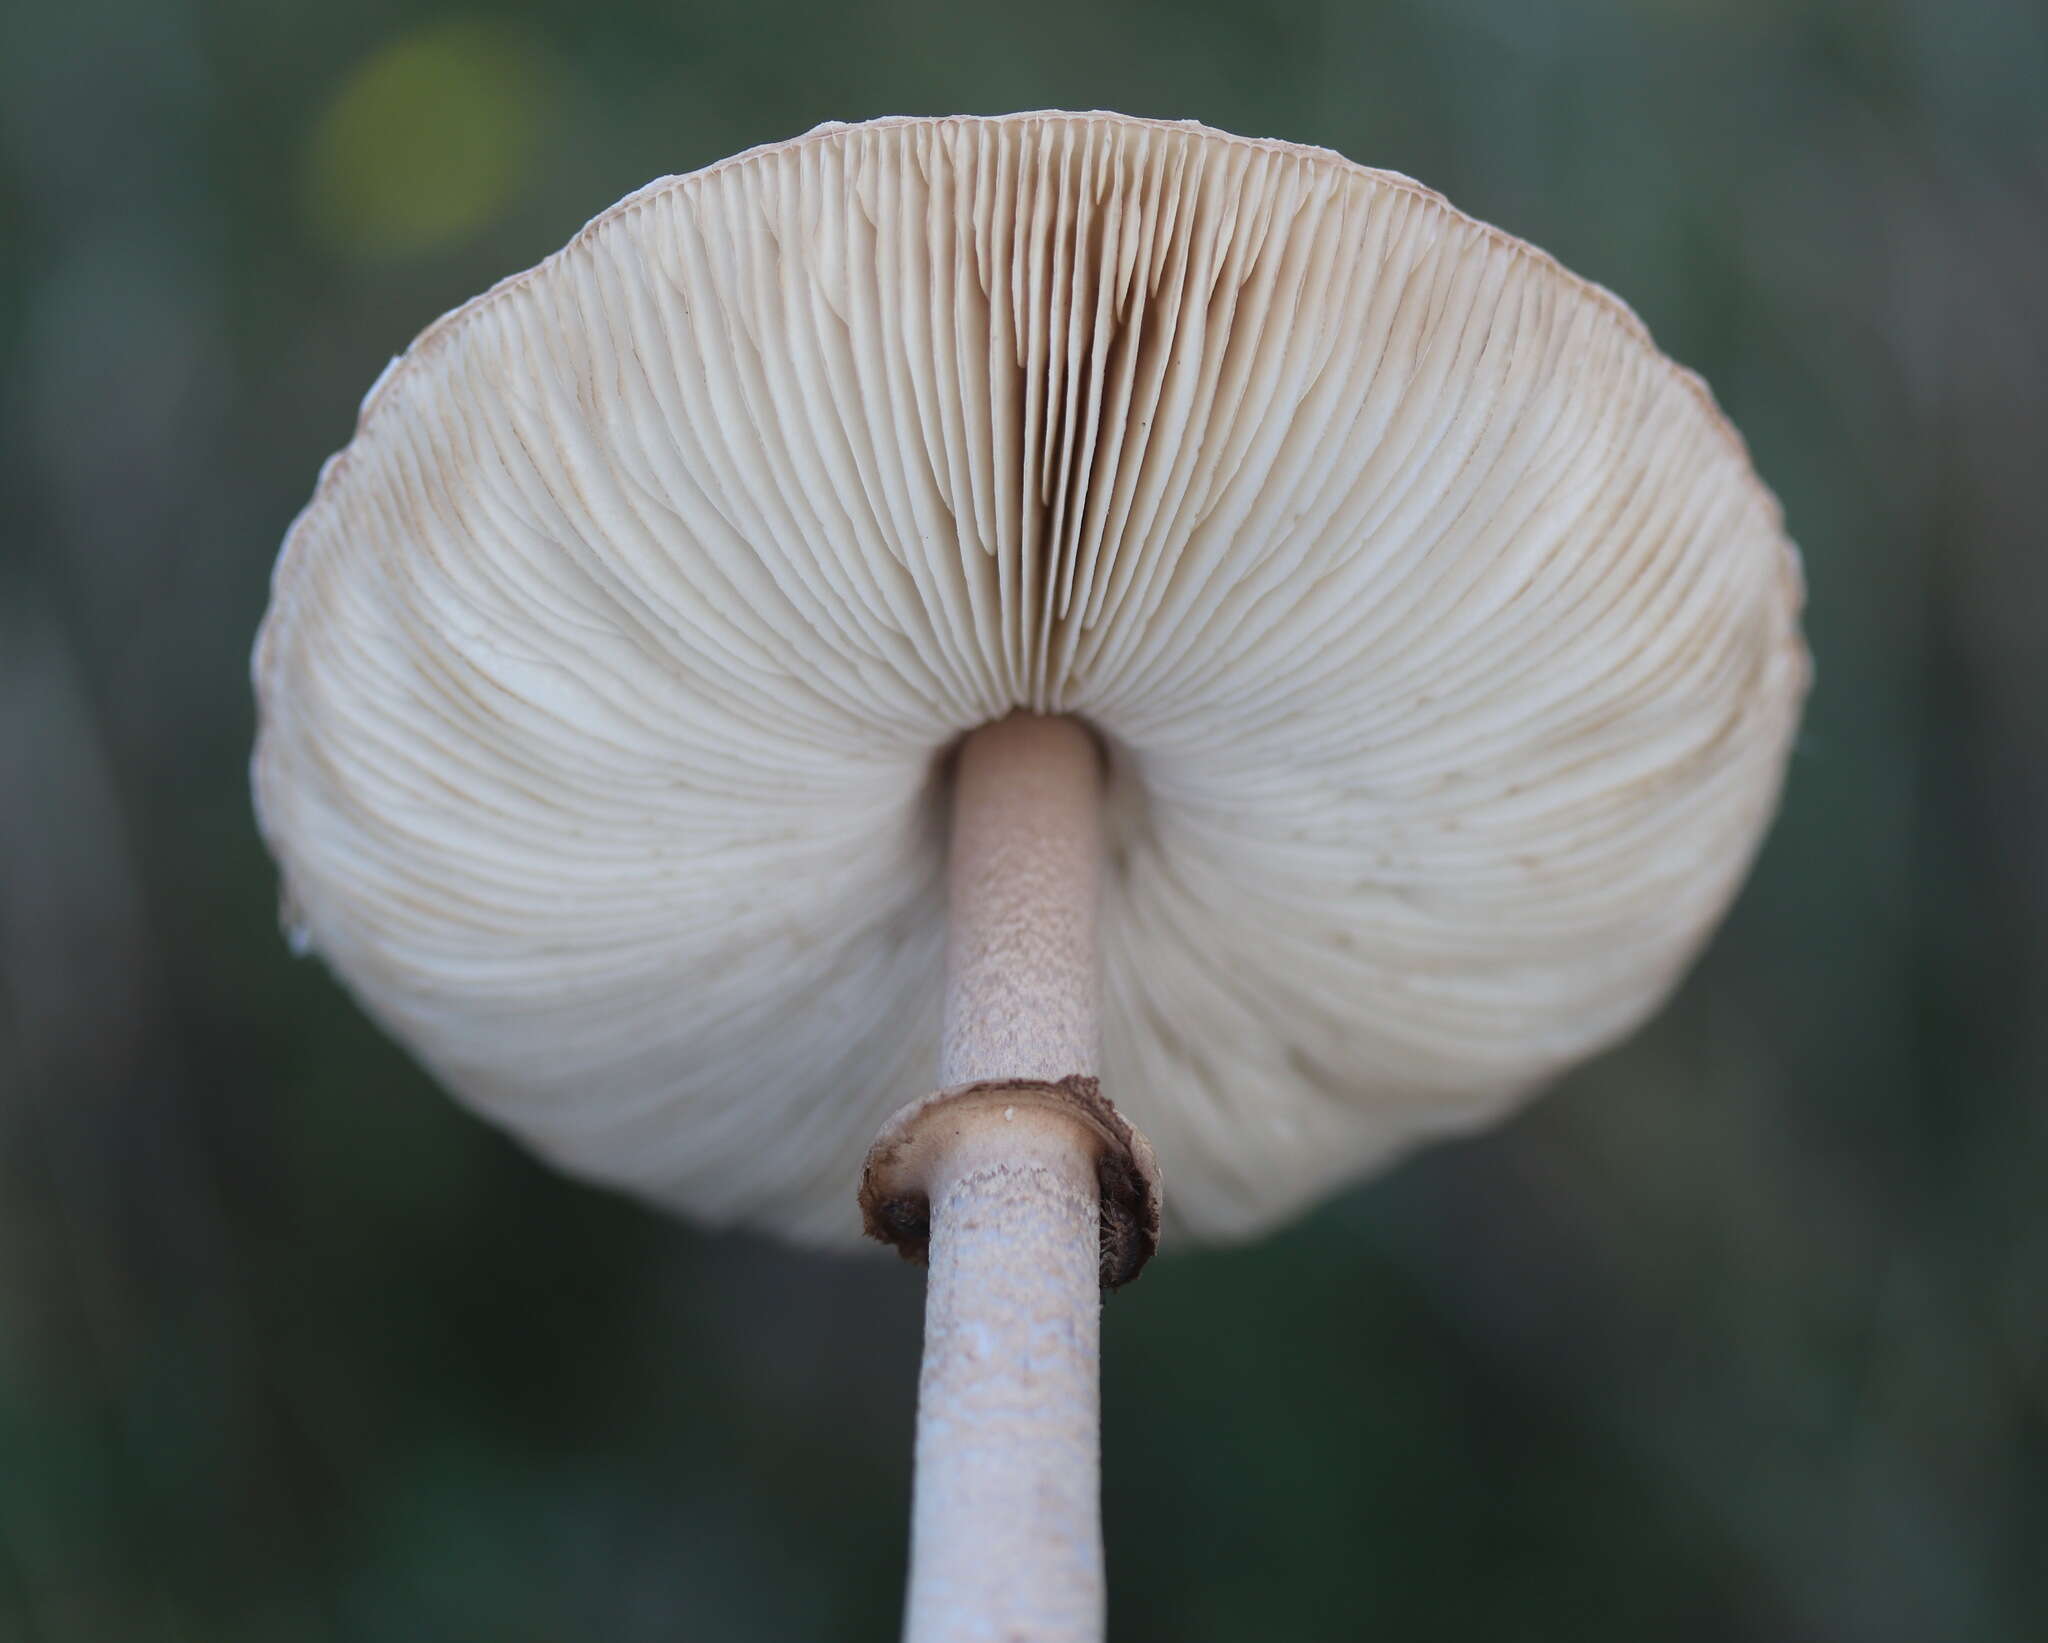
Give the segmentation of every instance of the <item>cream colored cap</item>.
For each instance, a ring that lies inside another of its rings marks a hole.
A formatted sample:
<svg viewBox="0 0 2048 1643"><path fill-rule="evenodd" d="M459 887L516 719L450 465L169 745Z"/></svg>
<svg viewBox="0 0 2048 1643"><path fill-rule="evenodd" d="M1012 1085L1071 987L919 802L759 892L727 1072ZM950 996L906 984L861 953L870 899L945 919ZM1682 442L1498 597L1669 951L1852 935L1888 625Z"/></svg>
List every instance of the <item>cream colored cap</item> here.
<svg viewBox="0 0 2048 1643"><path fill-rule="evenodd" d="M1640 1022L1663 998L1732 895L1773 809L1806 681L1799 568L1776 507L1702 383L1661 356L1622 303L1410 181L1313 149L1109 114L835 125L636 192L547 261L439 321L383 376L286 541L257 655L256 801L300 934L453 1091L563 1166L706 1218L851 1243L860 1160L886 1117L933 1084L944 942L941 755L964 731L1020 708L1081 716L1110 752L1103 1087L1157 1147L1173 1225L1208 1237L1247 1234L1424 1137L1479 1123Z"/></svg>

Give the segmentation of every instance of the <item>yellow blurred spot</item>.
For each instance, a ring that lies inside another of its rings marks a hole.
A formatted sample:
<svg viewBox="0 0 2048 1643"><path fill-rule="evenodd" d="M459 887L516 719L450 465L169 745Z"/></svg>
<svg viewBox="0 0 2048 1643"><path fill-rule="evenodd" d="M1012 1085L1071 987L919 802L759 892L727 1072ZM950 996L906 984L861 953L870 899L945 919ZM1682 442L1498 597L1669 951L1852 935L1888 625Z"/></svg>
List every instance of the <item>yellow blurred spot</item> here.
<svg viewBox="0 0 2048 1643"><path fill-rule="evenodd" d="M444 248L476 232L504 209L535 151L548 103L546 66L526 35L514 28L480 19L431 24L407 33L364 60L340 85L315 121L308 156L306 207L314 232L338 249L369 257L403 257Z"/></svg>

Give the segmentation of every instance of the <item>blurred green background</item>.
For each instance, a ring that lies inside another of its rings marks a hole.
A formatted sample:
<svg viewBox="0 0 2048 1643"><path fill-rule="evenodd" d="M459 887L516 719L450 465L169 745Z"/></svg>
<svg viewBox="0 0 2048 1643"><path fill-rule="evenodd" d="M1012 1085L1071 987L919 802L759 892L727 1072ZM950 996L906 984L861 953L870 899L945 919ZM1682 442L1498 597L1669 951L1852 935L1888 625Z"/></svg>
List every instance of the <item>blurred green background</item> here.
<svg viewBox="0 0 2048 1643"><path fill-rule="evenodd" d="M1423 1155L1259 1247L1167 1259L1109 1306L1105 1397L1114 1636L1124 1640L1709 1640L2024 1643L2048 1637L2048 552L2048 10L2023 0L1439 0L1431 5L739 3L543 0L476 8L265 0L10 0L0 12L0 1638L9 1643L886 1640L897 1624L920 1298L916 1272L701 1234L551 1177L448 1103L276 934L271 874L248 817L246 655L278 539L386 358L440 311L543 255L631 187L836 117L1096 105L1311 141L1417 176L1623 294L1743 426L1807 556L1819 680L1780 825L1732 922L1658 1023L1495 1135Z"/></svg>

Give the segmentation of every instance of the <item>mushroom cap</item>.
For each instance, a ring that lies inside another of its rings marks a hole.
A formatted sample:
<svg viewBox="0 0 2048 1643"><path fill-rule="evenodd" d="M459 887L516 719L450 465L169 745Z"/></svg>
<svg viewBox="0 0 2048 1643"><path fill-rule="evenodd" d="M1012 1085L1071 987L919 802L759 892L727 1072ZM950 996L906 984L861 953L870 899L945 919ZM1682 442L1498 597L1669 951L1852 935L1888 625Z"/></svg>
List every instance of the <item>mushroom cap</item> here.
<svg viewBox="0 0 2048 1643"><path fill-rule="evenodd" d="M1731 898L1773 810L1807 678L1798 559L1735 431L1619 300L1413 182L1316 149L1117 115L1046 113L834 125L635 192L550 258L433 324L380 379L285 542L257 652L256 804L296 933L454 1093L562 1166L709 1220L853 1242L860 1161L884 1120L934 1081L945 937L943 755L966 731L1017 710L1079 715L1107 748L1103 1085L1157 1147L1174 1228L1213 1238L1249 1234L1423 1138L1481 1123L1639 1023L1666 995Z"/></svg>

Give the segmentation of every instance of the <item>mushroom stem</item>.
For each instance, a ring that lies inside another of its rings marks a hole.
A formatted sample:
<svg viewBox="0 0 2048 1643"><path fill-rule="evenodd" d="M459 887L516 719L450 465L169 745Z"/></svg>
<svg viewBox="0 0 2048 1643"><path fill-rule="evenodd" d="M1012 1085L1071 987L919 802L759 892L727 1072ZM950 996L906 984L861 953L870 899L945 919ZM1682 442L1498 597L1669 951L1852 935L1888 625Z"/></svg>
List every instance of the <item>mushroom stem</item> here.
<svg viewBox="0 0 2048 1643"><path fill-rule="evenodd" d="M1068 1112L1022 1105L967 1106L929 1163L929 1277L919 1409L906 1643L1092 1643L1103 1636L1106 1606L1099 1498L1100 1139ZM1099 983L1094 927L1100 842L1100 754L1090 734L1072 720L1018 716L975 731L960 749L953 797L949 947L940 1084L1094 1075L1099 1057Z"/></svg>
<svg viewBox="0 0 2048 1643"><path fill-rule="evenodd" d="M1037 1078L1049 1081L1098 1071L1100 990L1095 919L1101 845L1099 749L1092 735L1073 719L1018 715L971 732L958 751L952 799L947 975L939 1086L997 1079Z"/></svg>

